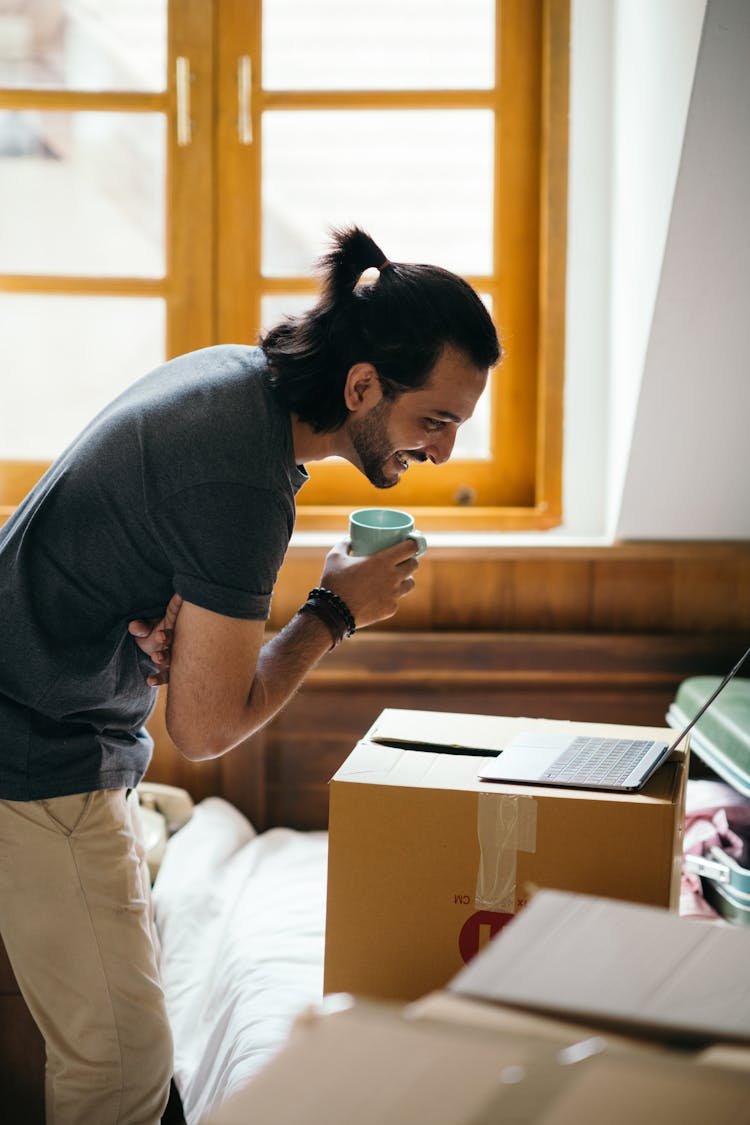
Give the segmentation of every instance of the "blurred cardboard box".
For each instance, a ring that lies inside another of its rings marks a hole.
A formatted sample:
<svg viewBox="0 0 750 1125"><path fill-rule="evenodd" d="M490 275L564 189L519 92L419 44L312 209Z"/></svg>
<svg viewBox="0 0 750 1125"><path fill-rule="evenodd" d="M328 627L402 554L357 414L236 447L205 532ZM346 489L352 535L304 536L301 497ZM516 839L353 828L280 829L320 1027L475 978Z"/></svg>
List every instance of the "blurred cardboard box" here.
<svg viewBox="0 0 750 1125"><path fill-rule="evenodd" d="M288 1045L237 1095L211 1117L208 1125L243 1125L252 1119L281 1125L457 1125L675 1125L705 1125L705 1121L750 1121L750 985L745 970L750 954L750 933L679 918L667 911L575 895L543 892L445 989L405 1007L330 996L331 1014L312 1012L298 1020ZM568 1016L591 1015L594 1025L547 1015L564 1010Z"/></svg>
<svg viewBox="0 0 750 1125"><path fill-rule="evenodd" d="M687 768L685 753L675 753L637 794L625 794L483 782L477 776L485 754L497 753L516 732L538 726L548 730L657 738L674 737L670 730L389 709L382 713L330 783L328 894L324 990L372 998L412 1000L442 987L525 906L535 888L555 888L677 909Z"/></svg>
<svg viewBox="0 0 750 1125"><path fill-rule="evenodd" d="M298 1023L287 1046L252 1079L249 1085L210 1117L208 1125L243 1125L254 1120L282 1125L476 1125L636 1125L705 1125L705 1121L746 1121L750 1107L750 1073L694 1064L672 1053L624 1045L574 1028L552 1036L493 1030L449 1014L420 1016L379 1003L357 1003L351 1008Z"/></svg>

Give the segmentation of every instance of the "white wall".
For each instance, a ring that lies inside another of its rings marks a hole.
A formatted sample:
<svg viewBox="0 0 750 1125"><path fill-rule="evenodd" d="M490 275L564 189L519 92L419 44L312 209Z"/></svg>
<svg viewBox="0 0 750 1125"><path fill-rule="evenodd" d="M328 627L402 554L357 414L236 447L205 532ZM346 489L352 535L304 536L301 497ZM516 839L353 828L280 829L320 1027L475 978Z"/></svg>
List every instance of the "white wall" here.
<svg viewBox="0 0 750 1125"><path fill-rule="evenodd" d="M616 531L620 538L750 539L750 361L748 357L748 322L750 318L750 4L745 0L708 0L704 29L645 362Z"/></svg>
<svg viewBox="0 0 750 1125"><path fill-rule="evenodd" d="M613 531L626 474L636 412L677 177L706 4L706 0L620 0L614 5L612 233L610 328L610 371L608 489L608 531Z"/></svg>
<svg viewBox="0 0 750 1125"><path fill-rule="evenodd" d="M620 501L681 150L706 0L571 0L571 57L566 372L562 535L611 537Z"/></svg>

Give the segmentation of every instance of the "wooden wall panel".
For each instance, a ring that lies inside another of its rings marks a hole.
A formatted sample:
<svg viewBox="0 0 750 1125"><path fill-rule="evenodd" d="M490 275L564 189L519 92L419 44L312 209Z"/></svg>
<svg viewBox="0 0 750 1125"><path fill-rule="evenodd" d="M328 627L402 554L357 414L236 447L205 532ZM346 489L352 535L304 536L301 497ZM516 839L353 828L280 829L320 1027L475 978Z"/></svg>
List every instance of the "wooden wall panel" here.
<svg viewBox="0 0 750 1125"><path fill-rule="evenodd" d="M750 566L746 550L738 549L736 563L728 566L725 559L701 556L676 560L674 565L672 594L674 621L679 628L689 630L705 628L708 622L715 631L727 631L738 628L750 631Z"/></svg>
<svg viewBox="0 0 750 1125"><path fill-rule="evenodd" d="M44 1042L20 994L3 945L0 940L0 1090L2 1097L0 1104L0 1119L4 1125L44 1125L44 1084L43 1080L45 1057Z"/></svg>
<svg viewBox="0 0 750 1125"><path fill-rule="evenodd" d="M388 632L417 630L655 632L750 630L750 544L664 544L646 543L584 548L509 547L465 550L431 547L420 563L416 591L403 601L396 616L379 627ZM274 599L271 626L279 629L293 615L311 587L318 584L326 550L293 547L281 572Z"/></svg>
<svg viewBox="0 0 750 1125"><path fill-rule="evenodd" d="M194 764L182 759L164 732L162 699L151 723L158 745L149 777L188 788L196 800L215 792L237 805L259 829L279 823L312 829L327 823L327 781L380 711L389 706L660 725L681 678L700 673L724 673L741 654L750 635L750 544L647 544L607 547L478 549L470 552L439 548L428 551L420 567L417 593L404 601L395 619L360 634L323 660L288 707L260 734L218 761ZM283 569L274 599L271 628L283 626L318 581L326 550L293 547Z"/></svg>
<svg viewBox="0 0 750 1125"><path fill-rule="evenodd" d="M166 729L165 714L166 688L160 688L156 706L147 726L159 750L158 777L149 775L151 779L188 790L196 802L221 791L221 760L212 760L200 762L193 762L182 756L170 739Z"/></svg>
<svg viewBox="0 0 750 1125"><path fill-rule="evenodd" d="M505 605L503 620L514 622L512 628L527 632L538 631L575 630L589 614L591 563L584 559L573 559L562 563L532 558L507 561L493 578L489 573L485 579L485 589L495 600L484 609L495 618L495 604ZM494 566L490 560L485 566Z"/></svg>
<svg viewBox="0 0 750 1125"><path fill-rule="evenodd" d="M220 759L211 775L217 793L236 805L260 830L277 824L307 829L325 827L327 820L327 782L384 707L394 707L665 726L664 716L680 681L690 674L725 672L747 646L744 636L736 633L717 635L593 634L403 633L398 635L370 632L354 638L322 661L283 712L258 736ZM149 775L154 780L173 781L176 750L160 742Z"/></svg>
<svg viewBox="0 0 750 1125"><path fill-rule="evenodd" d="M607 637L547 636L431 636L401 636L396 646L386 637L374 637L359 647L358 662L370 666L370 678L364 683L356 666L330 663L313 676L269 732L269 754L267 808L269 823L311 828L325 826L327 814L327 782L356 741L385 706L610 722L636 722L664 727L664 715L682 677L697 672L723 672L738 655L739 638L690 638L626 636Z"/></svg>
<svg viewBox="0 0 750 1125"><path fill-rule="evenodd" d="M639 560L635 565L625 559L602 563L594 569L591 602L591 627L598 631L644 631L669 628L672 623L673 564L671 560L653 559Z"/></svg>

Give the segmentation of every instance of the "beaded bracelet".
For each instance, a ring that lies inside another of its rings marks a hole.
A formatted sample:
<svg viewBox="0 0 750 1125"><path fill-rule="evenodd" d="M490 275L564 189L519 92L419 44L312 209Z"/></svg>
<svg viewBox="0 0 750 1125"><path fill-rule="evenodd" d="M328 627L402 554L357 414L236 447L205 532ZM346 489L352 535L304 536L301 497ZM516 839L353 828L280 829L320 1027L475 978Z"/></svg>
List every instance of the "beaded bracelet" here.
<svg viewBox="0 0 750 1125"><path fill-rule="evenodd" d="M348 606L344 600L327 588L319 587L310 591L306 603L299 609L299 613L310 612L317 616L330 630L332 637L332 649L342 642L344 638L352 636L356 629L355 620Z"/></svg>
<svg viewBox="0 0 750 1125"><path fill-rule="evenodd" d="M345 623L346 625L346 636L349 637L353 635L356 630L356 625L355 620L347 604L343 599L328 588L320 587L311 590L308 595L308 599L321 599L333 606Z"/></svg>

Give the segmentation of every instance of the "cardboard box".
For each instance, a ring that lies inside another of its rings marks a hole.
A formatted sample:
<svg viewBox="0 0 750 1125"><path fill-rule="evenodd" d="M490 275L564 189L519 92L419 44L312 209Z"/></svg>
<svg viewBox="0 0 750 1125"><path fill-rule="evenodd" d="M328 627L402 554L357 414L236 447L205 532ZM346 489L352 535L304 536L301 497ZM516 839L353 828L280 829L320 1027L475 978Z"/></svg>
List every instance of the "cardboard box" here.
<svg viewBox="0 0 750 1125"><path fill-rule="evenodd" d="M683 919L666 911L559 892L540 892L524 912L442 990L404 1007L330 996L329 1011L311 1011L296 1022L289 1044L238 1094L209 1119L208 1125L244 1125L248 1121L272 1121L277 1125L444 1125L654 1125L705 1125L705 1121L750 1121L750 1049L730 1043L750 1043L750 987L745 970L750 954L750 932ZM594 1026L546 1016L546 1011L592 1016ZM687 1050L687 1042L711 1041L705 1050Z"/></svg>
<svg viewBox="0 0 750 1125"><path fill-rule="evenodd" d="M677 909L687 766L685 752L676 752L637 795L480 782L477 777L483 754L497 752L517 732L537 725L571 732L672 738L671 730L397 710L384 711L335 776L330 785L328 892L325 966L325 992L348 992L362 997L411 1000L443 987L526 903L536 888L555 888Z"/></svg>
<svg viewBox="0 0 750 1125"><path fill-rule="evenodd" d="M474 1025L466 1018L420 1016L384 1005L360 1003L334 1014L308 1018L297 1025L287 1046L252 1079L249 1085L212 1115L207 1125L244 1125L251 1120L279 1125L435 1125L602 1125L705 1125L706 1121L747 1122L750 1109L750 1073L695 1065L674 1054L612 1044L605 1038L569 1030L566 1036L523 1035Z"/></svg>
<svg viewBox="0 0 750 1125"><path fill-rule="evenodd" d="M750 931L681 918L663 910L547 890L536 895L531 905L451 982L448 989L460 997L493 1002L543 1014L578 1020L588 1025L683 1044L704 1046L713 1042L750 1044Z"/></svg>
<svg viewBox="0 0 750 1125"><path fill-rule="evenodd" d="M742 1071L750 1075L750 1045L722 1041L699 1042L677 1035L677 1044L651 1028L647 1036L637 1034L632 1025L626 1028L613 1017L607 1021L607 1026L587 1024L576 1020L508 1006L487 998L473 999L452 990L453 981L446 989L435 992L404 1007L402 1012L409 1018L437 1020L476 1027L515 1037L533 1037L553 1042L570 1054L574 1045L594 1040L612 1054L618 1051L640 1052L688 1061L695 1066L702 1065Z"/></svg>
<svg viewBox="0 0 750 1125"><path fill-rule="evenodd" d="M462 996L488 1000L645 1036L699 1044L718 1041L750 1044L750 932L677 917L665 911L548 890L535 897L530 907L449 984L450 990Z"/></svg>

